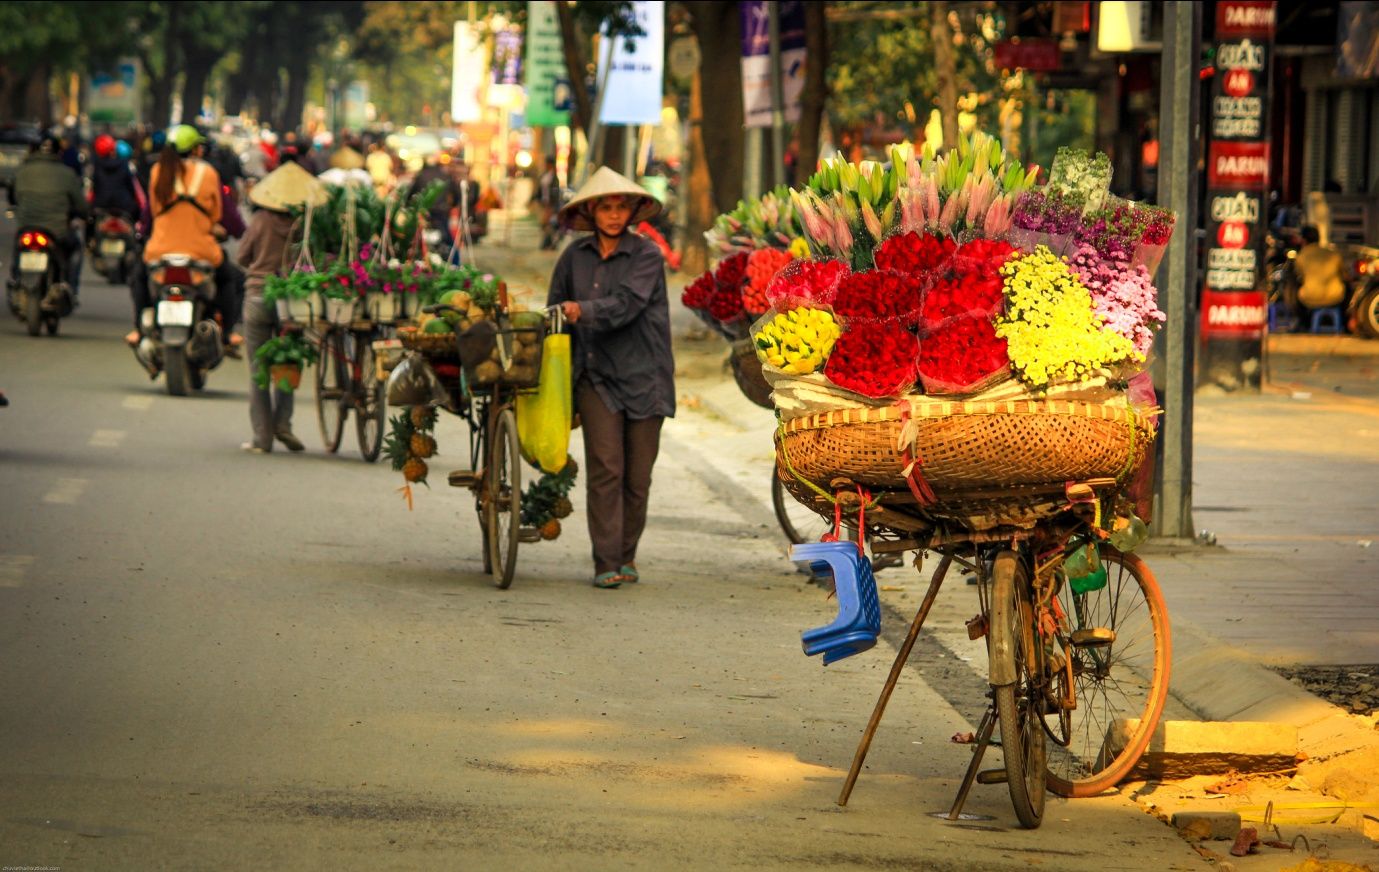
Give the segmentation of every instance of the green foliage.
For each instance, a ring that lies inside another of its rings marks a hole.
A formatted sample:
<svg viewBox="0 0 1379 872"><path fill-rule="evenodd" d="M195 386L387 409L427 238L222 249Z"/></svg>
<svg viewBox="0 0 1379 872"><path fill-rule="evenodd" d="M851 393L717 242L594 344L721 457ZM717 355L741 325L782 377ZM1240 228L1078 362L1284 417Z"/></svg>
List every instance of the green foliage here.
<svg viewBox="0 0 1379 872"><path fill-rule="evenodd" d="M410 455L410 443L412 435L417 431L411 420L409 408L404 408L399 414L392 416L389 420L389 431L383 443L383 454L387 456L394 471L402 471Z"/></svg>
<svg viewBox="0 0 1379 872"><path fill-rule="evenodd" d="M458 267L444 270L436 274L432 282L431 292L434 299L438 299L447 292L459 290L469 293L472 302L486 311L491 312L497 305L498 292L501 279L495 274L482 271L470 265L462 265Z"/></svg>
<svg viewBox="0 0 1379 872"><path fill-rule="evenodd" d="M275 303L278 299L293 300L306 300L314 293L321 291L328 278L325 274L309 272L295 272L282 276L272 275L265 278L263 298L266 304Z"/></svg>
<svg viewBox="0 0 1379 872"><path fill-rule="evenodd" d="M294 332L271 338L257 349L254 356L255 369L253 379L261 389L267 389L270 381L270 370L273 366L284 365L294 365L303 368L315 362L318 357L317 348L299 334ZM292 391L291 386L281 379L277 387L285 391Z"/></svg>

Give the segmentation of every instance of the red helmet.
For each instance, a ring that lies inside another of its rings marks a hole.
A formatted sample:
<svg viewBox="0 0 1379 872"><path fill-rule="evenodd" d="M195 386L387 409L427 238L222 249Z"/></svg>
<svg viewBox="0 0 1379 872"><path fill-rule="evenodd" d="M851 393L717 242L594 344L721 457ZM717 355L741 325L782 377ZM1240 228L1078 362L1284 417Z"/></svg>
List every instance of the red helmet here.
<svg viewBox="0 0 1379 872"><path fill-rule="evenodd" d="M115 152L116 148L116 143L114 138L108 134L102 134L95 139L93 145L93 150L98 157L104 158L112 156Z"/></svg>

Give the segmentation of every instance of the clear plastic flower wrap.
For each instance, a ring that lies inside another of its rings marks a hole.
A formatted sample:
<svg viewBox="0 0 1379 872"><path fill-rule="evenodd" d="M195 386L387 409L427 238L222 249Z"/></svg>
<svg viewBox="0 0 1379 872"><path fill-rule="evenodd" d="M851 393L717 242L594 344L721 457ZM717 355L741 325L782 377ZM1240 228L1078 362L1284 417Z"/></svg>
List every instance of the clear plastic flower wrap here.
<svg viewBox="0 0 1379 872"><path fill-rule="evenodd" d="M1082 204L1048 188L1025 191L1017 201L1011 219L1011 228L1006 237L1009 242L1022 251L1031 252L1041 244L1055 255L1062 255L1071 242L1079 224L1082 212Z"/></svg>
<svg viewBox="0 0 1379 872"><path fill-rule="evenodd" d="M751 340L761 363L792 376L805 376L822 369L841 333L842 327L833 311L828 307L810 304L784 309L771 309L751 325Z"/></svg>
<svg viewBox="0 0 1379 872"><path fill-rule="evenodd" d="M947 319L921 331L917 369L919 380L926 394L958 396L982 392L1010 378L1011 372L1006 340L996 335L991 316L984 314L964 314Z"/></svg>
<svg viewBox="0 0 1379 872"><path fill-rule="evenodd" d="M788 309L798 305L811 305L832 306L839 282L852 272L848 265L837 259L802 259L794 261L778 271L766 289L766 299L774 309Z"/></svg>
<svg viewBox="0 0 1379 872"><path fill-rule="evenodd" d="M906 327L918 323L930 277L923 274L911 274L879 269L855 273L842 278L838 285L833 304L834 311L848 323L872 323L884 321L895 321Z"/></svg>

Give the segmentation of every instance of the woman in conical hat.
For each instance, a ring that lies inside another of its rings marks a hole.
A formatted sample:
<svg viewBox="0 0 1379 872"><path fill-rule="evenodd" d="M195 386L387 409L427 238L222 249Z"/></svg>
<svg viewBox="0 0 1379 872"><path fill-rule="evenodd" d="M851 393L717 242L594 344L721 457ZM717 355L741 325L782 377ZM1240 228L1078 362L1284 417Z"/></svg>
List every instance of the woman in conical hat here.
<svg viewBox="0 0 1379 872"><path fill-rule="evenodd" d="M560 305L572 328L572 378L575 406L584 430L587 510L594 565L594 587L611 588L639 580L636 551L646 520L652 468L657 455L662 422L675 413L674 371L664 262L658 246L628 229L660 212L661 204L638 184L605 167L599 169L558 213L558 220L569 229L593 232L569 245L557 260L548 295L548 306Z"/></svg>
<svg viewBox="0 0 1379 872"><path fill-rule="evenodd" d="M256 351L274 334L277 326L275 311L264 302L263 295L266 278L283 270L294 222L289 209L305 205L317 206L326 202L327 192L324 185L295 162L286 162L262 179L248 194L255 211L238 249L237 260L247 273L243 314L250 374L250 415L252 439L240 447L253 453L266 453L272 450L275 439L291 451L302 451L305 447L292 432L293 394L274 385L269 389L260 388L253 378Z"/></svg>

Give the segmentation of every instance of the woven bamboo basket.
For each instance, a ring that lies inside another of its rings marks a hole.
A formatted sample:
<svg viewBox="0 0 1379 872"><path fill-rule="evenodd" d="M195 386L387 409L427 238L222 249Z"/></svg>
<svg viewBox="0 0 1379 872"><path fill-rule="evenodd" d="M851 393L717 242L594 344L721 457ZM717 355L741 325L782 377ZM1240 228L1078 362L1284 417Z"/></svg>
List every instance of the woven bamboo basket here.
<svg viewBox="0 0 1379 872"><path fill-rule="evenodd" d="M1126 479L1139 465L1154 437L1149 419L1132 409L1095 403L1052 400L981 402L940 401L917 397L908 401L921 475L936 491L1055 483L1102 478ZM833 478L842 477L872 488L907 488L904 472L910 460L899 443L905 418L903 407L835 411L795 419L783 424L777 443L778 462L784 475L799 476L828 491Z"/></svg>
<svg viewBox="0 0 1379 872"><path fill-rule="evenodd" d="M397 337L406 349L418 351L430 358L459 359L455 333L426 334L414 327L405 327L398 330Z"/></svg>

